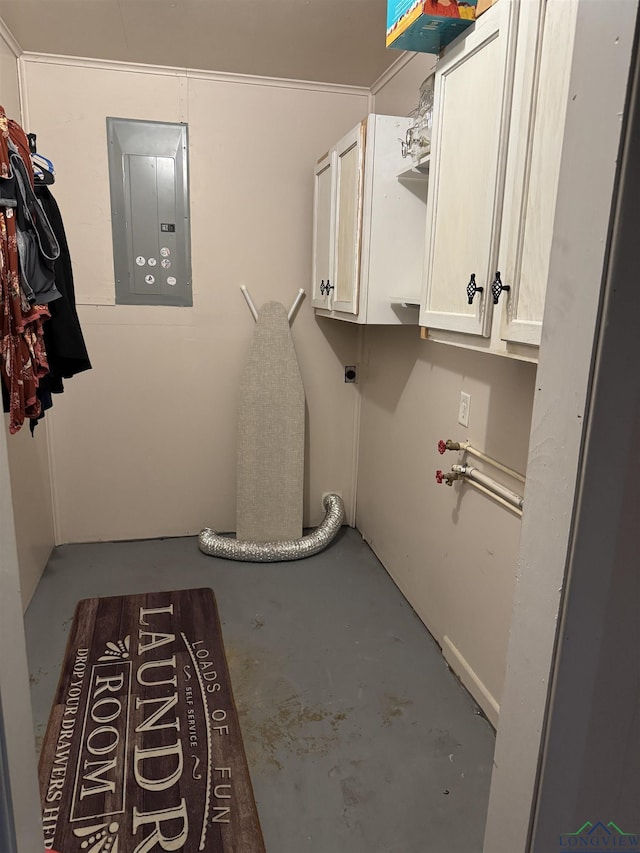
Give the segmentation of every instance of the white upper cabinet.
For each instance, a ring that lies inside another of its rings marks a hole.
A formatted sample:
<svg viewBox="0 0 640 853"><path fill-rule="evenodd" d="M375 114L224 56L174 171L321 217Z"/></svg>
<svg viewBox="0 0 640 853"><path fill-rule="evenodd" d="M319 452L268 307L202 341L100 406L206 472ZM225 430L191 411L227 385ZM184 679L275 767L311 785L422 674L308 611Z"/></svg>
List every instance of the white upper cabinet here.
<svg viewBox="0 0 640 853"><path fill-rule="evenodd" d="M424 281L420 324L429 328L428 338L535 360L540 339L555 215L555 208L578 0L500 0L477 20L474 29L445 55L436 68L433 149L428 203Z"/></svg>
<svg viewBox="0 0 640 853"><path fill-rule="evenodd" d="M498 0L497 4L479 18L470 34L454 46L436 66L432 150L427 209L427 247L424 296L420 316L420 325L489 337L491 324L490 289L497 267L511 91L512 25L513 3L509 0Z"/></svg>
<svg viewBox="0 0 640 853"><path fill-rule="evenodd" d="M427 188L426 178L398 179L398 174L408 167L403 159L401 142L410 123L407 117L371 115L336 143L317 164L315 172L312 303L319 315L359 324L367 323L386 324L417 323L424 252L424 224Z"/></svg>

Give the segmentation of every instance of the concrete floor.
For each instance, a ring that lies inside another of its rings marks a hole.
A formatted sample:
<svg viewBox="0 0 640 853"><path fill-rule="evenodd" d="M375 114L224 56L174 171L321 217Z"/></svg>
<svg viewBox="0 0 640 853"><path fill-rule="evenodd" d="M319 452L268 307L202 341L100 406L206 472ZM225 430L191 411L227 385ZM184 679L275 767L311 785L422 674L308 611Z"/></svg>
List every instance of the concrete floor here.
<svg viewBox="0 0 640 853"><path fill-rule="evenodd" d="M477 853L481 852L494 746L494 732L464 688L450 672L435 642L356 530L344 528L335 542L323 553L297 563L257 564L227 562L200 554L194 538L61 546L52 556L25 618L37 742L41 742L75 606L83 598L159 590L210 586L215 592L259 815L268 853Z"/></svg>

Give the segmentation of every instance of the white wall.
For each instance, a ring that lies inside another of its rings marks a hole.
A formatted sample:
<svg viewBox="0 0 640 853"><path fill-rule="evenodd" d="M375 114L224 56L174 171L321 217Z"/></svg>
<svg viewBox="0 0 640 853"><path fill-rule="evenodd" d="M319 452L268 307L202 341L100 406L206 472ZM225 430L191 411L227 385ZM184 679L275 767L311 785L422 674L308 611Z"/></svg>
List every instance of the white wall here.
<svg viewBox="0 0 640 853"><path fill-rule="evenodd" d="M18 73L16 54L17 49L15 43L0 19L0 103L9 117L20 120L20 107Z"/></svg>
<svg viewBox="0 0 640 853"><path fill-rule="evenodd" d="M18 853L29 853L43 849L42 825L40 820L35 747L29 687L29 674L21 608L21 585L16 542L7 446L9 437L3 425L0 429L0 727L0 737L4 738L6 745L10 794Z"/></svg>
<svg viewBox="0 0 640 853"><path fill-rule="evenodd" d="M458 454L438 455L438 439L470 440L473 445L518 471L525 472L535 377L535 365L419 339L417 328L365 328L360 449L358 472L357 526L442 647L446 657L495 724L502 695L520 529L518 517L468 486L436 484L435 469L448 470ZM430 70L431 60L420 55L406 65L376 96L376 111L390 112L411 109L417 102L419 83ZM461 390L471 394L470 420L468 430L456 423ZM517 491L519 483L503 481Z"/></svg>
<svg viewBox="0 0 640 853"><path fill-rule="evenodd" d="M43 571L54 544L51 492L46 420L36 428L35 438L31 437L27 424L17 435L7 437L9 466L11 479L13 504L23 607L26 609ZM0 101L9 117L21 123L18 67L15 52L16 47L7 33L6 39L0 26Z"/></svg>
<svg viewBox="0 0 640 853"><path fill-rule="evenodd" d="M32 443L28 431L10 437L8 430L8 419L3 416L0 429L0 718L4 731L0 733L6 744L10 792L18 853L42 849L43 843L39 809L35 748L29 690L28 670L21 609L26 607L53 545L51 519L51 505L46 448L46 434L43 430ZM8 116L20 120L20 105L16 58L17 46L5 31L0 18L0 101Z"/></svg>
<svg viewBox="0 0 640 853"><path fill-rule="evenodd" d="M52 498L47 440L47 420L52 415L48 414L44 422L40 422L32 439L27 423L18 434L12 436L7 433L7 440L16 536L23 607L26 610L55 544L54 540ZM58 405L57 399L53 405Z"/></svg>
<svg viewBox="0 0 640 853"><path fill-rule="evenodd" d="M56 196L64 217L73 261L80 317L94 369L73 379L50 421L58 541L67 542L194 534L207 524L225 532L235 528L236 389L254 325L238 287L246 283L258 305L272 298L289 305L300 287L310 288L313 166L325 149L367 113L367 91L257 81L30 57L23 60L30 126L38 132L39 145L56 164ZM115 306L114 300L105 116L189 122L194 308ZM341 489L349 509L353 501L351 477L355 438L357 388L344 383L343 365L356 361L357 339L354 327L315 319L308 297L292 328L306 393L308 409L304 523L316 525L322 516L321 493Z"/></svg>

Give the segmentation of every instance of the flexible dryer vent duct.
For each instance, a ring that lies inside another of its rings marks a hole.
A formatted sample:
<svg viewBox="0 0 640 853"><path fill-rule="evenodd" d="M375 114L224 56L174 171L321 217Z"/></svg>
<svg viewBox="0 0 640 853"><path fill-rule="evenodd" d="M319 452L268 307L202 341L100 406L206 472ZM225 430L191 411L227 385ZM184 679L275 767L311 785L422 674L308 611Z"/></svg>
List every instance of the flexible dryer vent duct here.
<svg viewBox="0 0 640 853"><path fill-rule="evenodd" d="M324 497L325 517L322 523L312 532L298 539L269 542L259 542L248 540L238 540L218 535L211 528L206 528L200 533L198 542L200 550L206 554L227 559L252 562L272 562L296 560L311 556L326 548L337 534L344 518L344 506L341 497L335 494L329 494Z"/></svg>

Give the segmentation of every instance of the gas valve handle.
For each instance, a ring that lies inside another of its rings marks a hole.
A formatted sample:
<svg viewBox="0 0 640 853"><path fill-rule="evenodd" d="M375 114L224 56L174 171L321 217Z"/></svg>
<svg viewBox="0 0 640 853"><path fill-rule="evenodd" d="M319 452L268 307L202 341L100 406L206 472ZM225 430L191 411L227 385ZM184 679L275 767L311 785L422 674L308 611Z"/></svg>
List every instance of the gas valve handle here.
<svg viewBox="0 0 640 853"><path fill-rule="evenodd" d="M437 470L436 473L435 478L436 476L436 481L438 484L442 484L444 479L444 475L442 470Z"/></svg>

